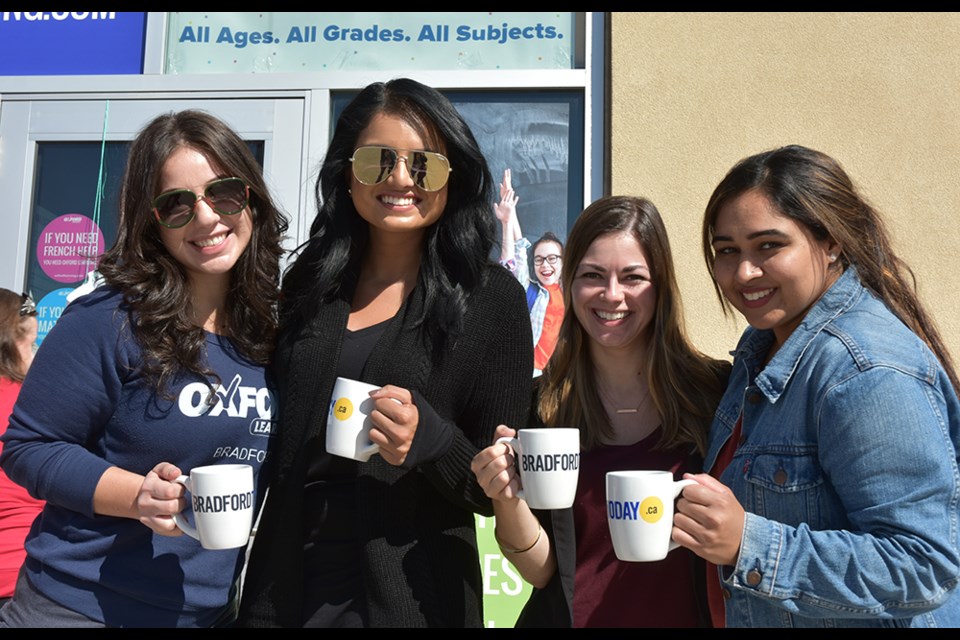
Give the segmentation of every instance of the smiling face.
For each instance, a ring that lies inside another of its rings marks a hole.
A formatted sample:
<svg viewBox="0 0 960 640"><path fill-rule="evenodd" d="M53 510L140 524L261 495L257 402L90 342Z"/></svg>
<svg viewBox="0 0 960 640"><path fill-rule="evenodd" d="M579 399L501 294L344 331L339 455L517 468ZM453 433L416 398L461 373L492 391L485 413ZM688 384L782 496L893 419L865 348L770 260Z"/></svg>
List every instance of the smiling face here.
<svg viewBox="0 0 960 640"><path fill-rule="evenodd" d="M423 235L424 230L440 218L446 205L449 182L437 191L426 191L416 186L410 174L407 162L398 161L393 170L384 181L374 185L364 185L350 172L350 186L354 205L358 213L370 226L372 237L376 237L379 232ZM410 124L396 116L382 113L373 117L356 141L356 147L369 146L383 146L393 148L403 157L408 157L410 151L423 150L445 154L446 150L424 140Z"/></svg>
<svg viewBox="0 0 960 640"><path fill-rule="evenodd" d="M592 349L621 350L634 349L646 342L651 321L654 316L656 301L656 290L651 280L651 273L646 253L632 233L621 231L602 235L593 241L577 266L572 283L571 297L574 312L580 324L590 339Z"/></svg>
<svg viewBox="0 0 960 640"><path fill-rule="evenodd" d="M766 195L756 190L751 190L730 201L720 209L715 220L712 244L715 256L713 267L714 277L724 296L754 328L774 330L777 345L781 345L799 324L810 308L839 276L840 270L833 267L842 249L833 240L816 240L809 230L776 210Z"/></svg>
<svg viewBox="0 0 960 640"><path fill-rule="evenodd" d="M195 206L193 219L181 228L174 229L159 226L160 238L167 250L186 270L192 285L202 283L206 286L214 284L225 289L228 285L230 272L249 244L252 236L252 219L249 206L239 213L232 215L222 215L213 210L205 200L200 200ZM180 147L165 162L160 173L160 181L158 194L177 189L186 189L203 196L205 186L215 180L229 176L221 175L211 167L204 155L190 147Z"/></svg>
<svg viewBox="0 0 960 640"><path fill-rule="evenodd" d="M562 248L558 243L548 240L536 244L533 250L534 262L534 270L540 283L544 286L555 285L560 281L562 266ZM555 258L555 262L551 265L550 260Z"/></svg>

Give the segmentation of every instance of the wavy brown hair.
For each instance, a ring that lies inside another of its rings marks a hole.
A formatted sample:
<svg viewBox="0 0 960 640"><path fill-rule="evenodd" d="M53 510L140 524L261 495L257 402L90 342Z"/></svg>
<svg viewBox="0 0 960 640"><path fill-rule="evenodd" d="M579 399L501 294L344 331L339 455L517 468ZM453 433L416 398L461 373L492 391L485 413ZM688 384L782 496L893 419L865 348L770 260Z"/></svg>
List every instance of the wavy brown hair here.
<svg viewBox="0 0 960 640"><path fill-rule="evenodd" d="M809 230L816 240L834 239L842 246L841 260L844 266L854 265L861 282L878 296L895 315L930 347L946 371L955 390L960 394L960 385L953 361L934 321L922 304L916 291L916 280L911 268L894 252L884 220L859 192L846 172L836 160L821 152L798 145L789 145L750 156L739 161L716 187L706 206L702 228L702 246L704 258L711 275L715 257L712 245L714 222L723 206L744 193L755 190L765 195L778 211ZM714 287L726 314L731 314L731 308L714 279Z"/></svg>
<svg viewBox="0 0 960 640"><path fill-rule="evenodd" d="M120 290L132 311L130 320L133 332L145 353L141 371L163 396L168 384L175 375L188 371L209 381L218 379L205 363L205 331L192 322L188 279L184 267L170 255L160 238L158 224L151 212L153 199L158 195L162 167L174 152L185 147L201 153L218 176L242 178L250 188L249 204L253 228L250 242L232 270L226 302L226 330L239 352L254 363L265 365L271 360L277 332L277 310L282 238L287 228L287 219L272 201L259 165L246 144L230 126L212 115L197 109L159 115L142 129L132 144L121 191L121 214L117 241L101 258L98 268L108 284Z"/></svg>
<svg viewBox="0 0 960 640"><path fill-rule="evenodd" d="M569 233L563 255L562 287L566 309L557 344L540 381L538 413L545 426L579 425L583 450L588 450L598 445L602 436L612 437L612 427L599 394L587 335L574 314L572 300L573 282L578 266L591 245L597 238L611 233L628 232L634 236L647 255L656 296L656 308L648 333L648 359L642 372L646 378L652 399L662 420L659 448L673 448L688 444L704 455L709 426L725 387L730 368L729 362L708 357L691 345L685 330L680 294L675 277L672 255L667 234L658 210L649 199L627 196L611 196L595 201L581 213Z"/></svg>
<svg viewBox="0 0 960 640"><path fill-rule="evenodd" d="M0 376L16 382L22 382L25 376L24 363L21 357L18 342L23 339L27 332L26 316L21 316L20 311L23 301L23 296L7 289L0 287ZM36 312L29 315L36 316Z"/></svg>

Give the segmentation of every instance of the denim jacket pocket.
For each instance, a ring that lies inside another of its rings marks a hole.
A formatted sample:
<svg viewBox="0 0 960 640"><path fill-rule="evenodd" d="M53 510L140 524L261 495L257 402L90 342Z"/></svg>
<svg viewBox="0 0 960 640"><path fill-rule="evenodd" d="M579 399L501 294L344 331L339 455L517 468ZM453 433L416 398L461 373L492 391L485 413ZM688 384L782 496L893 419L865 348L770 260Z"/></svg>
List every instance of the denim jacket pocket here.
<svg viewBox="0 0 960 640"><path fill-rule="evenodd" d="M747 510L768 518L791 525L808 522L815 528L821 515L819 507L825 482L824 474L814 453L800 452L787 453L782 452L754 454L744 476L749 488L751 505L743 505Z"/></svg>

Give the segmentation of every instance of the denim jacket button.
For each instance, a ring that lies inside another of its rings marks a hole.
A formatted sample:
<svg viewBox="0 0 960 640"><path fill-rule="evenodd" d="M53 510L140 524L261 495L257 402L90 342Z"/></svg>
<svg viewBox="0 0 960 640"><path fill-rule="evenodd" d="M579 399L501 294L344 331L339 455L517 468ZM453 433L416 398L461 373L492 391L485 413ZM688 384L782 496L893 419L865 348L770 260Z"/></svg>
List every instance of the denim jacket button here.
<svg viewBox="0 0 960 640"><path fill-rule="evenodd" d="M758 586L762 582L762 577L761 573L757 570L752 570L747 573L746 578L746 582L749 586L754 587Z"/></svg>
<svg viewBox="0 0 960 640"><path fill-rule="evenodd" d="M788 478L788 474L784 469L780 468L775 472L774 477L774 482L778 485L783 485L787 482Z"/></svg>
<svg viewBox="0 0 960 640"><path fill-rule="evenodd" d="M729 589L730 588L723 587L721 593L724 600L728 600L730 599L732 595Z"/></svg>

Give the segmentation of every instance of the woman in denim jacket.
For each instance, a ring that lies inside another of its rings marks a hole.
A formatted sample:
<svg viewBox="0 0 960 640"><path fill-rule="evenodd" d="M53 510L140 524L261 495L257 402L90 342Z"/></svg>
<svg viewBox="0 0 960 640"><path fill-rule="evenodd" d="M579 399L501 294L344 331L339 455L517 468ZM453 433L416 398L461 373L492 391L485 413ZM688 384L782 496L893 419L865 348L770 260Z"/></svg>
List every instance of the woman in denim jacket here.
<svg viewBox="0 0 960 640"><path fill-rule="evenodd" d="M693 476L700 484L685 488L675 520L674 539L708 561L711 613L716 627L959 626L960 600L955 594L960 572L958 536L960 409L957 372L936 328L911 285L912 273L894 253L880 217L860 196L844 171L833 158L803 147L789 146L748 157L736 165L716 188L706 208L703 229L704 255L725 309L736 308L749 324L734 353L734 369L712 426L704 473Z"/></svg>

